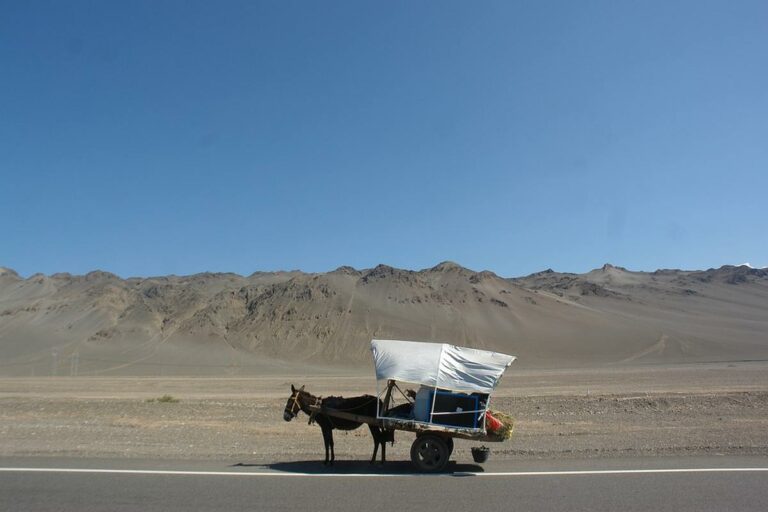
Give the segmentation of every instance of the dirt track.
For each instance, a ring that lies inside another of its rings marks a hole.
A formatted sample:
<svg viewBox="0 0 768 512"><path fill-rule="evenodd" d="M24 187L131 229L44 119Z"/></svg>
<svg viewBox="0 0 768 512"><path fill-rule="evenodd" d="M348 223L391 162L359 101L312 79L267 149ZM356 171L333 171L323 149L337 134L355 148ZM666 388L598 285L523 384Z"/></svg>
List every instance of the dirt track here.
<svg viewBox="0 0 768 512"><path fill-rule="evenodd" d="M318 459L322 453L322 442L318 427L308 425L304 415L287 424L281 417L291 379L187 379L0 379L0 455L189 458L228 458L235 462L268 462ZM507 381L495 398L493 407L509 412L517 419L514 439L491 447L498 458L688 454L768 454L768 373L763 365L741 365L680 368L658 368L589 372L551 372L520 374ZM374 390L370 377L340 379L304 378L308 389L350 395ZM338 459L368 458L372 445L366 428L335 435ZM389 459L407 459L412 434L398 433L396 444L388 450ZM457 442L456 458L469 459L470 442ZM147 401L168 393L181 400L176 403Z"/></svg>

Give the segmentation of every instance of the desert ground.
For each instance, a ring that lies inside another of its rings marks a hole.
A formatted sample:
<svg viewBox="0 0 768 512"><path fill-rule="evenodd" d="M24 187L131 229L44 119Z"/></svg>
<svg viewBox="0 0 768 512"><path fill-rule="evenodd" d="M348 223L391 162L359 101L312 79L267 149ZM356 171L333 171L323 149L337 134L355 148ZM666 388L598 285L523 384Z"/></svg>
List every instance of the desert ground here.
<svg viewBox="0 0 768 512"><path fill-rule="evenodd" d="M516 355L491 405L517 419L514 437L492 448L496 459L721 454L768 454L768 269L726 265L717 269L640 272L609 265L580 275L547 270L519 278L508 278L447 262L415 272L381 265L361 271L346 266L327 273L284 272L124 278L104 272L23 276L0 267L0 456L40 456L128 458L220 459L246 463L319 460L324 453L320 431L303 416L287 424L281 417L292 382L316 394L351 396L375 392L369 345L371 338L441 341ZM366 428L336 434L337 459L369 458L373 443ZM399 433L388 458L406 460L413 434ZM469 459L470 441L457 442L455 458Z"/></svg>
<svg viewBox="0 0 768 512"><path fill-rule="evenodd" d="M37 456L184 459L221 459L239 463L268 464L289 461L319 461L324 453L319 427L308 425L304 414L287 424L281 417L292 383L305 385L307 390L323 396L374 393L377 385L371 374L353 374L313 376L298 374L245 378L223 378L65 377L0 379L0 456ZM657 365L571 370L516 370L511 366L493 399L492 408L505 411L516 419L513 439L491 446L494 459L529 459L685 455L768 455L768 361L675 365ZM364 426L354 432L336 432L336 454L339 461L370 458L372 441ZM413 434L401 432L387 452L388 460L407 460ZM457 441L455 460L470 460L471 441ZM158 401L165 394L178 401Z"/></svg>

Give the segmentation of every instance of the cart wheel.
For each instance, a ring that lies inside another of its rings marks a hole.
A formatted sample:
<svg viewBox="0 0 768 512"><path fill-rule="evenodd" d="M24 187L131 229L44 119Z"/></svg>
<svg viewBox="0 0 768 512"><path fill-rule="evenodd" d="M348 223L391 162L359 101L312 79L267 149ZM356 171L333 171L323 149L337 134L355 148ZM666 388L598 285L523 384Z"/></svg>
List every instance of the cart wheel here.
<svg viewBox="0 0 768 512"><path fill-rule="evenodd" d="M427 472L436 472L444 469L447 464L450 452L447 442L439 437L431 435L424 435L416 438L411 447L411 459L414 464L419 470Z"/></svg>
<svg viewBox="0 0 768 512"><path fill-rule="evenodd" d="M454 439L451 437L441 437L441 439L445 442L448 449L448 456L449 460L454 450ZM417 437L421 437L425 435L431 435L429 434L421 433L417 433Z"/></svg>

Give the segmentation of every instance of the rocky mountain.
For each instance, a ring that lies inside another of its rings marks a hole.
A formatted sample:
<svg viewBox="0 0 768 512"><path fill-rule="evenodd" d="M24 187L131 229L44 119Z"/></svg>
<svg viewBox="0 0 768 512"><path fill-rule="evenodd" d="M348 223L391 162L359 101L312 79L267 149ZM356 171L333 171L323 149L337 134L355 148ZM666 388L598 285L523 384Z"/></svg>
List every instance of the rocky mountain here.
<svg viewBox="0 0 768 512"><path fill-rule="evenodd" d="M768 359L768 270L733 265L702 271L663 270L637 273L611 264L581 275L548 270L524 277L508 279L487 271L476 272L446 261L434 267L414 272L382 265L364 271L345 266L328 273L268 272L245 276L223 273L124 279L100 270L80 276L35 274L25 279L10 269L0 268L0 375L201 374L252 374L327 365L365 368L369 363L368 341L372 338L433 340L518 354L521 366L560 367L595 365Z"/></svg>

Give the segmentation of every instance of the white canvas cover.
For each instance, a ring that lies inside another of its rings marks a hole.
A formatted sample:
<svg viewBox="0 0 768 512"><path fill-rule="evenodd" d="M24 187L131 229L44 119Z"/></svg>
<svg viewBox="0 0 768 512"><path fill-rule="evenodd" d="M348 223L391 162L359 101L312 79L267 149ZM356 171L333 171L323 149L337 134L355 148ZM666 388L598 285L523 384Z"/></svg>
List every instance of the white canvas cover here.
<svg viewBox="0 0 768 512"><path fill-rule="evenodd" d="M491 393L506 369L517 357L499 353L456 346L442 343L434 343L392 340L372 340L371 344L377 380L390 379L457 391Z"/></svg>

